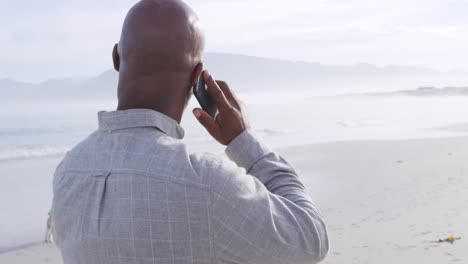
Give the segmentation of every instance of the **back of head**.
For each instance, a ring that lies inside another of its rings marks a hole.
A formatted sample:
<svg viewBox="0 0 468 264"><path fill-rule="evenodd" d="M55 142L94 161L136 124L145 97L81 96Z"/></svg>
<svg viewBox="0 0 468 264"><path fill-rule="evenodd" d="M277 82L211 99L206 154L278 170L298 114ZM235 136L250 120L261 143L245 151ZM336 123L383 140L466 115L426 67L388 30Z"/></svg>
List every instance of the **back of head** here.
<svg viewBox="0 0 468 264"><path fill-rule="evenodd" d="M178 95L180 89L186 89L193 82L195 69L201 62L204 45L204 38L197 15L183 2L179 0L141 0L129 12L125 20L120 41L114 50L114 62L116 69L120 72L119 85L119 103L131 105L125 108L138 107L145 108L147 104L154 104L150 102L143 103L144 98L159 96Z"/></svg>
<svg viewBox="0 0 468 264"><path fill-rule="evenodd" d="M125 67L129 67L128 70L149 74L157 72L185 72L196 66L200 61L203 48L203 41L198 22L198 18L192 10L183 2L176 0L143 0L134 6L129 12L125 20L119 45L119 53L121 60L121 71Z"/></svg>

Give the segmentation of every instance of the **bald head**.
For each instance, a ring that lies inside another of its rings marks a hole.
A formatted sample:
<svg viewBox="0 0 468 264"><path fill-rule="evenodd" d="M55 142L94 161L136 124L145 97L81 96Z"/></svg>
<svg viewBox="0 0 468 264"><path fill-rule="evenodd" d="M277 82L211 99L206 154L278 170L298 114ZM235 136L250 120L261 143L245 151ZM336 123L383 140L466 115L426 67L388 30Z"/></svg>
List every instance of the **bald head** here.
<svg viewBox="0 0 468 264"><path fill-rule="evenodd" d="M190 95L190 88L196 81L202 70L201 62L204 46L204 36L197 16L192 9L180 0L141 0L129 12L124 22L120 42L115 46L113 54L115 67L119 73L119 85L118 89L119 105L119 110L138 108L146 108L153 109L166 114L179 120Z"/></svg>
<svg viewBox="0 0 468 264"><path fill-rule="evenodd" d="M200 27L197 15L184 2L177 0L142 0L133 7L129 12L125 20L120 41L118 47L118 52L120 56L120 62L121 70L125 70L134 71L138 74L150 74L160 72L178 72L183 73L192 70L201 60L204 44L203 34Z"/></svg>

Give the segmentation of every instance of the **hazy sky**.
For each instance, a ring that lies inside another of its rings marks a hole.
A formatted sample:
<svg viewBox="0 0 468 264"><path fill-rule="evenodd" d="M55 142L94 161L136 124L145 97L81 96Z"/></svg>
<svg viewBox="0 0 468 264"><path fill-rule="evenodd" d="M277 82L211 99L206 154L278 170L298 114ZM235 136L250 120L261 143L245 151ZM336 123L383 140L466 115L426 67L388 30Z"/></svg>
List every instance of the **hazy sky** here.
<svg viewBox="0 0 468 264"><path fill-rule="evenodd" d="M394 64L423 66L446 70L455 69L468 70L468 0L287 0L186 0L199 13L208 35L207 51L233 53L316 62L327 64L351 64L364 62L380 65ZM112 67L110 56L112 46L118 39L122 22L127 11L137 0L22 0L0 0L0 79L6 78L34 82L59 77L96 75Z"/></svg>

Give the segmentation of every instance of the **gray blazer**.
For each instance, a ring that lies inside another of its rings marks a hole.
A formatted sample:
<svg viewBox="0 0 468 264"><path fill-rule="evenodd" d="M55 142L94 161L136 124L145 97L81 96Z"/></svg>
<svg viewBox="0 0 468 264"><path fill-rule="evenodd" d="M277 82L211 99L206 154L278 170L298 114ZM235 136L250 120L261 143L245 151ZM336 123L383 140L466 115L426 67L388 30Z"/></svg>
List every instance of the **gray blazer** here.
<svg viewBox="0 0 468 264"><path fill-rule="evenodd" d="M131 111L99 112L99 129L68 153L56 171L53 183L54 196L52 210L53 234L66 264L150 263L154 264L179 263L246 263L259 264L292 263L317 263L325 258L329 247L326 227L305 188L293 168L284 160L260 142L248 131L238 136L225 150L229 159L209 154L190 154L182 139L185 131L174 120L156 111L137 109Z"/></svg>

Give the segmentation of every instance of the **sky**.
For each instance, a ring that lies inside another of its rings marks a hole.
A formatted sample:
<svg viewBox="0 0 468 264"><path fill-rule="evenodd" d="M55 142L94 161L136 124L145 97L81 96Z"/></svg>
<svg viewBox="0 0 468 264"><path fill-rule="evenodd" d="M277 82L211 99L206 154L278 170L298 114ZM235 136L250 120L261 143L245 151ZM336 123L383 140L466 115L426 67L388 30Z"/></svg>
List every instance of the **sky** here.
<svg viewBox="0 0 468 264"><path fill-rule="evenodd" d="M186 0L188 4L199 14L207 35L207 52L231 53L339 65L349 65L359 63L370 63L378 66L391 65L405 65L429 67L441 70L468 70L468 0L274 0ZM118 41L123 20L128 10L137 0L21 0L0 0L0 79L10 79L28 82L39 82L53 78L95 76L111 68L111 53L113 45Z"/></svg>

